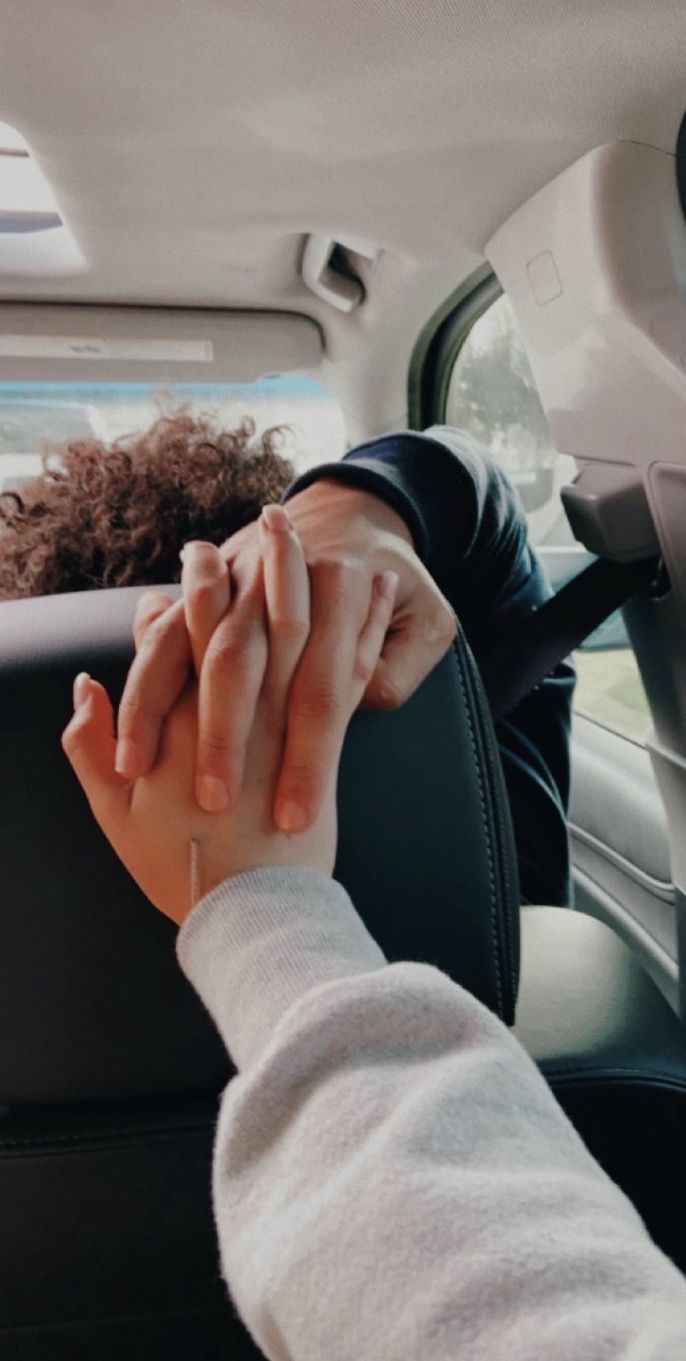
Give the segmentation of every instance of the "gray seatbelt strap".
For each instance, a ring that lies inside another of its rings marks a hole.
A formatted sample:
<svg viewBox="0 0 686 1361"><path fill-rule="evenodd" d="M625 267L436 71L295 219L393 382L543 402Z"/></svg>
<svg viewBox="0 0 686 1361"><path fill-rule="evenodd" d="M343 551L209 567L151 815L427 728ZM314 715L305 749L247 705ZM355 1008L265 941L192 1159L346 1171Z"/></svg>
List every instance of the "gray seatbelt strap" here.
<svg viewBox="0 0 686 1361"><path fill-rule="evenodd" d="M525 621L519 620L515 629L504 632L481 654L479 664L483 684L495 720L509 712L606 619L632 596L649 588L658 575L659 559L652 558L630 563L620 563L600 558L569 582Z"/></svg>

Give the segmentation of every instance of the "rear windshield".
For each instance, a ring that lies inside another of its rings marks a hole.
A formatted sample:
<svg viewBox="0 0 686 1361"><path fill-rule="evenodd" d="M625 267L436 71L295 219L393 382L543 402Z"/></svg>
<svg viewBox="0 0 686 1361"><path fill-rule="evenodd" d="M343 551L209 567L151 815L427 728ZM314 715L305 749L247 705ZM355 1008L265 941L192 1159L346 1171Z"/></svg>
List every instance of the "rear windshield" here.
<svg viewBox="0 0 686 1361"><path fill-rule="evenodd" d="M181 384L162 388L145 384L72 383L0 383L0 492L15 489L41 471L41 452L46 443L92 437L107 441L146 430L160 414L171 414L182 406L196 414L211 414L227 429L239 425L246 416L254 419L257 435L274 426L285 427L280 451L292 461L298 473L318 463L340 458L347 447L341 409L327 387L311 379L276 375L251 384Z"/></svg>

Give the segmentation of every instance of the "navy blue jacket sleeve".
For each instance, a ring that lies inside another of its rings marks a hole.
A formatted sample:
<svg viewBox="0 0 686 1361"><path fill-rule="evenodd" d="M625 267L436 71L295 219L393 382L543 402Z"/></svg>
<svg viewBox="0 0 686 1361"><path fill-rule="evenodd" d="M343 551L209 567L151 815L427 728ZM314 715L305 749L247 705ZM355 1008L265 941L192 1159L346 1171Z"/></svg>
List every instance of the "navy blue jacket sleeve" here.
<svg viewBox="0 0 686 1361"><path fill-rule="evenodd" d="M528 541L526 519L518 497L507 475L483 448L462 432L435 426L423 435L408 432L383 436L354 449L340 462L317 467L298 479L285 494L287 499L318 478L333 478L374 492L399 512L408 524L418 553L453 608L478 663L481 651L504 624L511 625L537 608L551 593L541 562ZM570 899L569 847L566 817L569 794L569 745L574 669L564 662L495 727L512 811L523 901L561 905Z"/></svg>

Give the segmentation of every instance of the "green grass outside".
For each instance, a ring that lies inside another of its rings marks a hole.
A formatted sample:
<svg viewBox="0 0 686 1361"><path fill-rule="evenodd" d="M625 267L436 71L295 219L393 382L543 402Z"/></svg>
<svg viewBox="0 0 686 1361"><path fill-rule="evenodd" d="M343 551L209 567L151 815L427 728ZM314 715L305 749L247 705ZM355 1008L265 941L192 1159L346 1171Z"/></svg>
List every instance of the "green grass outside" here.
<svg viewBox="0 0 686 1361"><path fill-rule="evenodd" d="M574 703L575 710L592 718L636 741L643 742L650 727L650 714L647 699L633 652L625 648L610 651L576 652L575 659L578 671L578 679Z"/></svg>

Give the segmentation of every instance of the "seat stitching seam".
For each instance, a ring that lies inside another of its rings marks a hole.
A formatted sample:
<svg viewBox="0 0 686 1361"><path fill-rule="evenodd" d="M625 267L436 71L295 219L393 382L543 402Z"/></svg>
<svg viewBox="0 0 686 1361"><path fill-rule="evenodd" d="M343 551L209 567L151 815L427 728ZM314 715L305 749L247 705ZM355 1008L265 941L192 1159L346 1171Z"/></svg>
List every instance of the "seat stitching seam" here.
<svg viewBox="0 0 686 1361"><path fill-rule="evenodd" d="M505 886L505 915L510 918L512 937L516 932L516 927L512 920L511 902L512 897L507 854L503 854L500 859L501 863L501 869ZM513 1006L516 1002L517 990L516 970L513 948L506 951L507 957L507 964L510 981ZM494 747L493 735L489 723L484 722L482 726L489 757L493 766L500 759Z"/></svg>
<svg viewBox="0 0 686 1361"><path fill-rule="evenodd" d="M592 1064L582 1065L575 1065L569 1068L560 1067L545 1070L545 1060L541 1060L540 1066L544 1076L550 1081L559 1078L569 1078L590 1073L600 1078L621 1077L637 1078L649 1084L659 1083L682 1087L686 1090L686 1079L667 1073L660 1073L648 1074L640 1068L628 1068L611 1065L600 1067Z"/></svg>
<svg viewBox="0 0 686 1361"><path fill-rule="evenodd" d="M125 1139L132 1141L143 1139L151 1139L155 1140L191 1136L204 1135L213 1127L208 1120L207 1125L163 1127L135 1130L117 1128L105 1131L94 1131L90 1130L69 1134L8 1139L4 1138L0 1134L0 1157L5 1151L29 1150L63 1145L67 1146L88 1143L102 1143L110 1140Z"/></svg>
<svg viewBox="0 0 686 1361"><path fill-rule="evenodd" d="M495 971L496 992L499 1014L503 1017L504 1009L500 971L501 967L497 943L497 913L496 890L492 843L481 771L468 694L460 660L455 652L456 669L465 707L469 734L474 758L476 776L488 854L488 869L491 898L491 911L490 915L491 933Z"/></svg>

